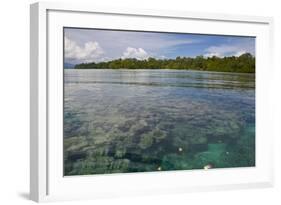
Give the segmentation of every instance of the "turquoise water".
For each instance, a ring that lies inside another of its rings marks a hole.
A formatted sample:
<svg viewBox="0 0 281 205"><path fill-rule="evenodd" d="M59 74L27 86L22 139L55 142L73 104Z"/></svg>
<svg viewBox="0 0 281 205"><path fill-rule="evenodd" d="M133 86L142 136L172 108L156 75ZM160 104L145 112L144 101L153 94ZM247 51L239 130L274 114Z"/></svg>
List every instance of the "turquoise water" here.
<svg viewBox="0 0 281 205"><path fill-rule="evenodd" d="M108 69L100 70L95 69L83 70L65 69L64 74L64 175L75 175L159 171L200 169L209 168L245 167L255 166L255 74L243 74L174 70L112 70Z"/></svg>

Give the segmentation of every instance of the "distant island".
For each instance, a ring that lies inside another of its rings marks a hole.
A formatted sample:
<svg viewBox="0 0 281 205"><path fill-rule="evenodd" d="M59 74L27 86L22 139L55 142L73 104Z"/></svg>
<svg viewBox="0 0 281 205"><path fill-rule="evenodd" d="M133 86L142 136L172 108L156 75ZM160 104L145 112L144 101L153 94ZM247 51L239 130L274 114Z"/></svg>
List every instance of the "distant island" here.
<svg viewBox="0 0 281 205"><path fill-rule="evenodd" d="M67 69L73 69L75 66L75 64L68 63L64 63L64 68Z"/></svg>
<svg viewBox="0 0 281 205"><path fill-rule="evenodd" d="M173 69L190 70L213 71L225 72L248 73L255 73L255 57L249 53L245 53L238 57L234 56L224 57L220 58L215 56L206 58L202 56L193 57L177 57L174 59L161 59L149 58L145 60L139 60L135 58L118 59L104 62L94 63L96 62L78 64L73 67L76 69Z"/></svg>

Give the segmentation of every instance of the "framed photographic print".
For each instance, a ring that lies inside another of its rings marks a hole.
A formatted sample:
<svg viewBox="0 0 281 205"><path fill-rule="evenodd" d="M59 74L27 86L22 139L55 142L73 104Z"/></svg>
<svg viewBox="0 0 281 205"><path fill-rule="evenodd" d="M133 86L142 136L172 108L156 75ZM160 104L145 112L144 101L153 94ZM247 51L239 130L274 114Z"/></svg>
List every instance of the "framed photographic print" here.
<svg viewBox="0 0 281 205"><path fill-rule="evenodd" d="M179 11L163 11L128 9L97 8L93 5L81 5L57 3L37 3L31 5L31 169L30 196L32 200L43 201L122 196L157 193L164 193L272 186L273 181L271 112L267 109L270 105L267 96L270 86L272 54L272 19L267 17L259 17L196 13Z"/></svg>

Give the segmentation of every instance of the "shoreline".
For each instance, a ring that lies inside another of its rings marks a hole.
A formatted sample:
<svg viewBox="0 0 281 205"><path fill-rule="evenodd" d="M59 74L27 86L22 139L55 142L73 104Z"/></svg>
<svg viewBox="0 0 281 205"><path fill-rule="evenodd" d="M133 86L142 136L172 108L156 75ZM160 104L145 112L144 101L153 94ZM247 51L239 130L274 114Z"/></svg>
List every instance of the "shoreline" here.
<svg viewBox="0 0 281 205"><path fill-rule="evenodd" d="M62 68L65 70L102 70L119 71L117 70L126 71L124 70L129 71L154 71L159 70L176 71L187 71L194 72L211 73L216 73L233 74L257 74L254 72L239 72L217 71L208 71L204 70L188 69L155 69L134 69L122 68L118 69L104 68Z"/></svg>

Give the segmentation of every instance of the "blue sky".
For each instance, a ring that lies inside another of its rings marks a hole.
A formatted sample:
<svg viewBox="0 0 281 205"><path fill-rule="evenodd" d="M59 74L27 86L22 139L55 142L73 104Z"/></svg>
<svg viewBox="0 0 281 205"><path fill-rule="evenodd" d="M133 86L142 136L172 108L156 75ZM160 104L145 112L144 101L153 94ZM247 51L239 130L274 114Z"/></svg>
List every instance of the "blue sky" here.
<svg viewBox="0 0 281 205"><path fill-rule="evenodd" d="M228 36L216 35L185 34L167 33L145 32L123 31L104 30L90 29L64 28L64 42L65 62L68 63L75 64L89 62L97 62L106 61L119 58L135 58L142 60L151 57L159 59L171 58L175 58L178 56L194 57L202 54L204 57L215 56L221 57L228 56L238 56L244 53L248 52L255 55L255 37L249 37Z"/></svg>

